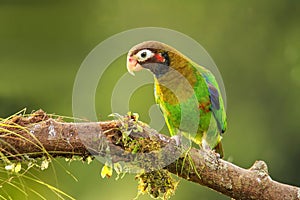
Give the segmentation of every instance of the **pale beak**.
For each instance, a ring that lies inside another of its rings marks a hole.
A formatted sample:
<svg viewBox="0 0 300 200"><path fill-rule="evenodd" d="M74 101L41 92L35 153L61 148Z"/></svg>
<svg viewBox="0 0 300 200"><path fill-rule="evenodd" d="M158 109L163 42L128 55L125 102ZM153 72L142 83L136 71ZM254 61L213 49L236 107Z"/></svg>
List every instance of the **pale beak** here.
<svg viewBox="0 0 300 200"><path fill-rule="evenodd" d="M137 62L137 60L135 56L128 56L127 59L127 69L130 74L135 75L134 73L135 71L139 71L144 68Z"/></svg>

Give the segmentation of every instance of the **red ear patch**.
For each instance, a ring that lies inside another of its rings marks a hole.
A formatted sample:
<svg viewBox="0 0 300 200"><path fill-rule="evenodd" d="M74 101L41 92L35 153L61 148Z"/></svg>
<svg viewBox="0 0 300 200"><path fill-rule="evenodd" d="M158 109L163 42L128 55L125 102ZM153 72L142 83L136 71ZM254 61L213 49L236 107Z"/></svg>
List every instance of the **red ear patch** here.
<svg viewBox="0 0 300 200"><path fill-rule="evenodd" d="M156 56L155 57L157 61L161 62L165 62L165 58L159 53L154 55Z"/></svg>

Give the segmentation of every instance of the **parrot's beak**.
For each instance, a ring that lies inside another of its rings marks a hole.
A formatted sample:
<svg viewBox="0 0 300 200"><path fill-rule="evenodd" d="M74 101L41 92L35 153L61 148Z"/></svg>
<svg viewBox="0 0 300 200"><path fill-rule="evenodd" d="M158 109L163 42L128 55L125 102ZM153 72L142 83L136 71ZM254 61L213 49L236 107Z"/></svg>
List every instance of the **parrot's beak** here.
<svg viewBox="0 0 300 200"><path fill-rule="evenodd" d="M139 71L144 68L138 63L136 58L134 57L136 56L128 56L127 59L127 69L130 74L135 75L134 73L135 71Z"/></svg>

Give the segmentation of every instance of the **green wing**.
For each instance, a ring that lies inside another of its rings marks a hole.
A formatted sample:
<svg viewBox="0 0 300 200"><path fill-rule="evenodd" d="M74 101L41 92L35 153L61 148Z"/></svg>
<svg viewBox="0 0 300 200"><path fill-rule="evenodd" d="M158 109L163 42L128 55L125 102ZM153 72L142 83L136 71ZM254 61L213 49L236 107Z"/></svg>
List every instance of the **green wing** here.
<svg viewBox="0 0 300 200"><path fill-rule="evenodd" d="M211 101L211 110L215 119L216 119L217 125L220 133L224 133L227 128L226 114L224 105L223 98L222 98L218 84L213 74L209 71L202 67L198 65L197 66L202 76L205 80L208 88L210 101Z"/></svg>

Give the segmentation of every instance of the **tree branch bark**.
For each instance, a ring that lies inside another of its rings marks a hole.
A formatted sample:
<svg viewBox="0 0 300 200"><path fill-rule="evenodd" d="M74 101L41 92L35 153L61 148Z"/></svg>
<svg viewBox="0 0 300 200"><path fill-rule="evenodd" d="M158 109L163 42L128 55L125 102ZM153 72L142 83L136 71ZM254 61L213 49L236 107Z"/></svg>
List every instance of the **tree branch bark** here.
<svg viewBox="0 0 300 200"><path fill-rule="evenodd" d="M130 158L131 153L127 151L129 147L124 144L120 139L122 136L122 131L127 131L132 138L143 138L145 143L150 143L154 141L161 147L169 146L164 150L174 154L178 153L178 149L174 141L168 137L159 133L140 122L135 122L134 117L129 116L115 120L101 122L73 123L64 122L59 119L54 119L40 110L26 117L22 116L15 116L9 119L0 122L0 146L1 154L12 160L22 160L25 155L32 157L52 156L69 157L76 155L85 158L91 155L98 155L105 156L105 151L102 144L105 140L109 148L123 153L112 155L113 162ZM235 199L254 199L277 200L300 200L300 188L274 181L268 174L267 166L264 161L256 161L250 169L244 169L219 158L217 154L210 150L197 149L191 148L188 153L191 162L186 160L186 155L182 155L175 161L165 167L166 170L178 176L201 185L206 186ZM152 149L146 146L139 150L143 152L148 152ZM131 130L135 127L135 131Z"/></svg>

